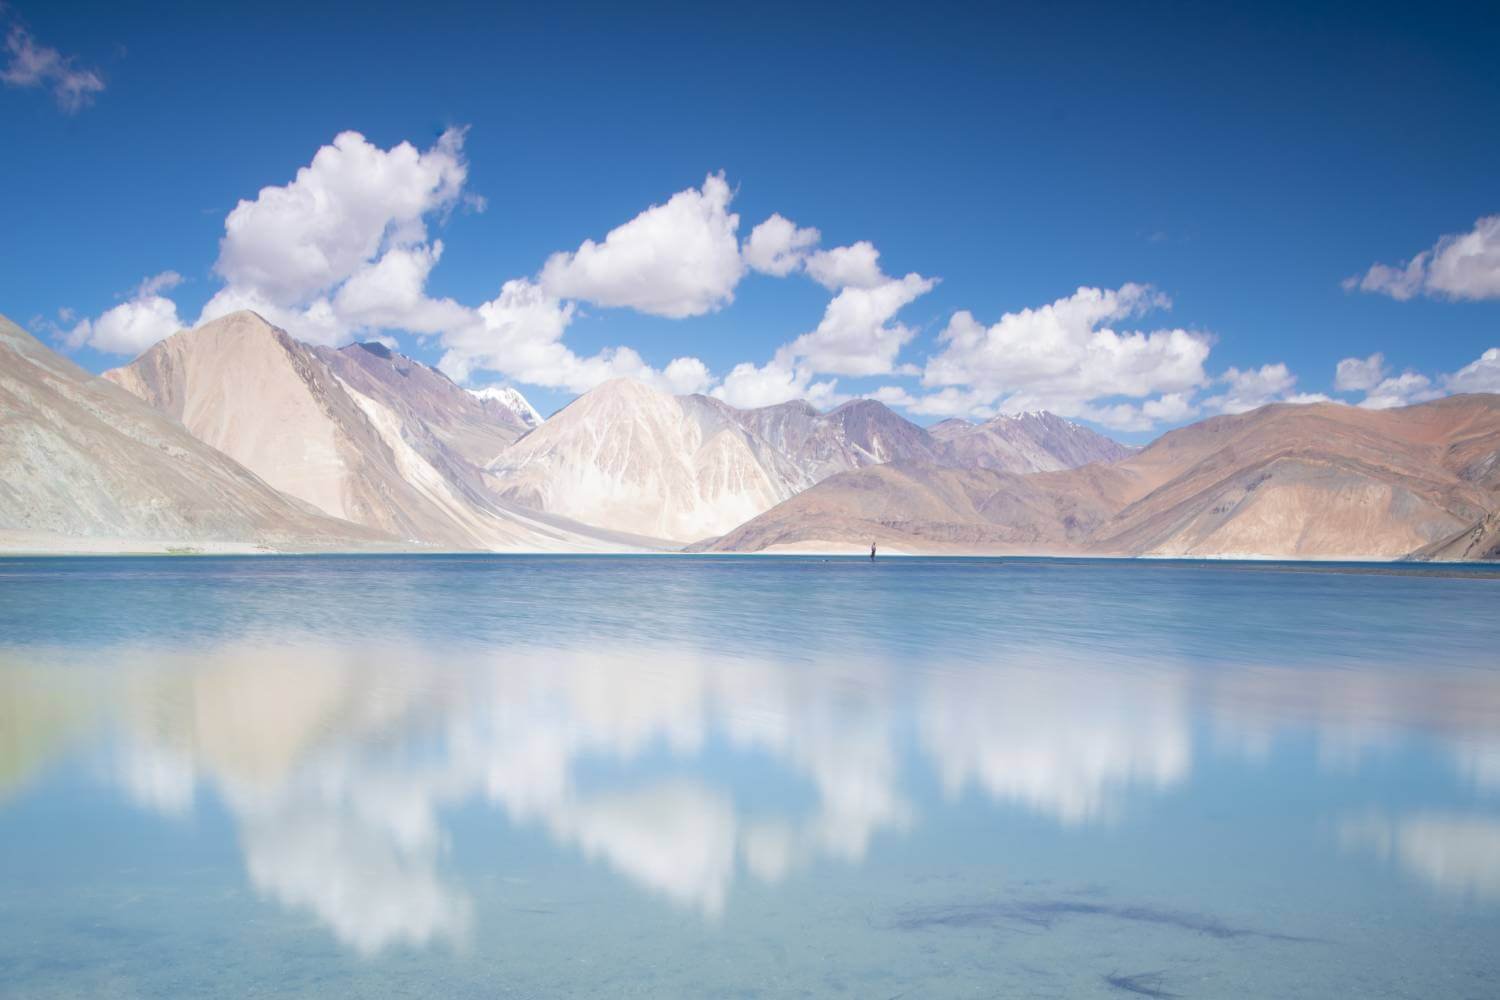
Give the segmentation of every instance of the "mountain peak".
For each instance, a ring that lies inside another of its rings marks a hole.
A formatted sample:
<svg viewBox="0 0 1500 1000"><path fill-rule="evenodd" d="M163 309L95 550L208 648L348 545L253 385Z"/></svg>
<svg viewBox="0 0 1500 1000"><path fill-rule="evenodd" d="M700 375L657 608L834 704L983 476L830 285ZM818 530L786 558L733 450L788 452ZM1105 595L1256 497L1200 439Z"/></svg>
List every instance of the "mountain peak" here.
<svg viewBox="0 0 1500 1000"><path fill-rule="evenodd" d="M533 428L542 423L544 419L541 415L520 391L510 386L491 385L479 388L466 390L480 400L500 406L514 415L528 428Z"/></svg>
<svg viewBox="0 0 1500 1000"><path fill-rule="evenodd" d="M744 412L795 412L810 416L818 416L822 413L806 399L798 398L779 403L753 408Z"/></svg>
<svg viewBox="0 0 1500 1000"><path fill-rule="evenodd" d="M240 309L215 318L196 327L186 329L181 332L193 332L231 328L243 330L260 330L284 333L285 332L256 311L249 309Z"/></svg>
<svg viewBox="0 0 1500 1000"><path fill-rule="evenodd" d="M378 342L360 342L350 347L356 347L385 360L389 360L393 357L393 353L390 348Z"/></svg>
<svg viewBox="0 0 1500 1000"><path fill-rule="evenodd" d="M635 378L621 376L604 381L575 398L565 409L583 412L597 412L603 410L618 410L627 411L637 408L659 409L676 404L676 397Z"/></svg>
<svg viewBox="0 0 1500 1000"><path fill-rule="evenodd" d="M996 414L989 422L1028 422L1072 424L1075 423L1045 409L1037 409Z"/></svg>

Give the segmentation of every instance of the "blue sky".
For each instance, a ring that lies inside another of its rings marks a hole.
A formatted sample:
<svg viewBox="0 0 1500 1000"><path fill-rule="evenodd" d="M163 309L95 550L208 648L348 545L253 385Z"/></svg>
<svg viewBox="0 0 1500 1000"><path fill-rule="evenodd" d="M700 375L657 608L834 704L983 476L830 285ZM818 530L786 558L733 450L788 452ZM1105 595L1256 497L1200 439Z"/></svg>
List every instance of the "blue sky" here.
<svg viewBox="0 0 1500 1000"><path fill-rule="evenodd" d="M875 392L921 421L1045 406L1137 439L1197 416L1310 393L1379 405L1499 384L1500 266L1500 128L1500 18L1491 6L1162 5L1147 13L1097 4L981 11L935 4L846 8L661 6L645 11L359 5L332 11L266 3L242 10L18 2L3 9L7 49L0 108L5 239L0 240L0 309L96 372L123 362L173 321L194 324L208 305L259 303L294 334L333 341L380 336L474 384L515 383L546 413L607 374L640 374L670 388L712 390L741 405L802 394L823 405ZM746 241L773 214L817 232L775 258L785 277L755 269ZM339 164L297 187L298 172L348 130ZM244 199L243 234L226 240L226 219ZM305 206L333 200L326 218L309 219ZM260 192L295 187L279 207ZM378 242L343 247L359 230Z"/></svg>

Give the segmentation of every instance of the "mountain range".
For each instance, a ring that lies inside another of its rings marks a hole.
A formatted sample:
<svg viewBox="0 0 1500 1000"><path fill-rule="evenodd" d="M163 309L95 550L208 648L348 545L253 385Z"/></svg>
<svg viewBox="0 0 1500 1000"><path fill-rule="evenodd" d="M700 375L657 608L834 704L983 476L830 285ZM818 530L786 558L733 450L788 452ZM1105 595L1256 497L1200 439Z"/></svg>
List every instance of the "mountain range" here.
<svg viewBox="0 0 1500 1000"><path fill-rule="evenodd" d="M715 551L807 550L881 543L909 551L1006 551L1190 557L1397 558L1410 554L1438 558L1475 558L1494 553L1494 512L1500 504L1500 395L1453 396L1399 410L1371 410L1330 403L1270 405L1241 415L1215 417L1168 433L1142 450L1112 464L1095 463L1063 471L1019 475L980 468L953 468L897 463L832 477L700 548Z"/></svg>
<svg viewBox="0 0 1500 1000"><path fill-rule="evenodd" d="M801 401L742 411L706 395L675 396L628 378L605 382L545 419L511 386L464 389L439 371L376 342L329 348L306 345L248 311L175 334L103 377L92 377L7 321L0 320L0 550L156 550L172 547L288 550L611 551L647 549L733 552L861 550L874 541L889 551L1260 557L1484 559L1500 554L1500 396L1459 396L1380 412L1336 404L1276 405L1184 426L1137 450L1046 411L919 427L873 399L855 399L824 413Z"/></svg>

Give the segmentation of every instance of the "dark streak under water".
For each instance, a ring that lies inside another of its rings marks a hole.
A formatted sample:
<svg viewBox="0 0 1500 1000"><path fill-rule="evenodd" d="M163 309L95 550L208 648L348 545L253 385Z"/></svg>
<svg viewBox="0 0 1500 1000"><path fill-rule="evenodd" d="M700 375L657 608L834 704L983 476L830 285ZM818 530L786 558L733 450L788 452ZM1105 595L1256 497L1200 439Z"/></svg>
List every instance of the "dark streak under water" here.
<svg viewBox="0 0 1500 1000"><path fill-rule="evenodd" d="M1155 997L1500 996L1500 586L1494 568L1108 560L370 556L0 559L0 997L318 996Z"/></svg>

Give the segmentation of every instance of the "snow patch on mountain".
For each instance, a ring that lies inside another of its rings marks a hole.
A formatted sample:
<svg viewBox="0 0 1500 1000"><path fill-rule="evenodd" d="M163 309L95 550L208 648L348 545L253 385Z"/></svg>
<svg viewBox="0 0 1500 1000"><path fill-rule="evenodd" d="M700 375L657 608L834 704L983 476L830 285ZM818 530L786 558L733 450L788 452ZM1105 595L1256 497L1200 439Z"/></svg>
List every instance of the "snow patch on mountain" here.
<svg viewBox="0 0 1500 1000"><path fill-rule="evenodd" d="M529 428L535 428L545 420L520 391L510 386L492 386L468 390L477 398L503 408L513 415Z"/></svg>

